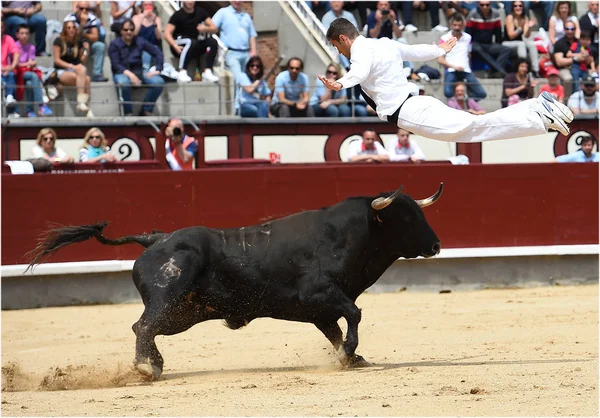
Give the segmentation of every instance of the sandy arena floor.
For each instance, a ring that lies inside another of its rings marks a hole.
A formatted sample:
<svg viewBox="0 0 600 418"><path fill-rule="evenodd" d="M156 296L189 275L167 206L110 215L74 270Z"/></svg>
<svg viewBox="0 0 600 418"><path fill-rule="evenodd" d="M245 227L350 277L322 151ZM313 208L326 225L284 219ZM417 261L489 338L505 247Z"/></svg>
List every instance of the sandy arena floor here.
<svg viewBox="0 0 600 418"><path fill-rule="evenodd" d="M356 304L363 309L358 353L376 364L372 369L341 370L325 337L312 325L261 319L238 331L228 330L218 321L200 324L185 333L170 337L157 337L157 344L165 359L165 371L159 382L143 383L131 367L134 351L134 335L130 328L142 312L141 304L128 305L55 308L2 312L2 414L14 416L48 416L233 415L408 416L490 416L598 416L598 286L588 286L478 291L446 294L404 292L395 294L362 295Z"/></svg>

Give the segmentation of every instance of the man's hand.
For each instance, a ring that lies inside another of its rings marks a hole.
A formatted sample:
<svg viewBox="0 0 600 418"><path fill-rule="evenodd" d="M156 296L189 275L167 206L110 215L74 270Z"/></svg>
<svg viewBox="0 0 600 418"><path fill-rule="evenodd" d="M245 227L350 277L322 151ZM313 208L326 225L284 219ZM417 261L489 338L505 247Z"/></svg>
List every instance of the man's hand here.
<svg viewBox="0 0 600 418"><path fill-rule="evenodd" d="M329 100L325 100L323 101L319 104L320 108L325 109L331 104L331 101Z"/></svg>
<svg viewBox="0 0 600 418"><path fill-rule="evenodd" d="M452 50L453 48L457 43L457 38L453 36L448 40L438 46L444 50L446 54Z"/></svg>
<svg viewBox="0 0 600 418"><path fill-rule="evenodd" d="M457 66L459 65L455 66L454 65L454 69L458 72L464 72L464 68L461 66Z"/></svg>
<svg viewBox="0 0 600 418"><path fill-rule="evenodd" d="M15 8L13 9L12 9L14 14L21 16L25 16L27 11L25 8Z"/></svg>
<svg viewBox="0 0 600 418"><path fill-rule="evenodd" d="M420 163L421 161L417 156L413 154L413 155L410 156L410 159L412 163Z"/></svg>
<svg viewBox="0 0 600 418"><path fill-rule="evenodd" d="M25 16L30 17L34 14L35 14L36 10L34 7L28 7L25 12Z"/></svg>
<svg viewBox="0 0 600 418"><path fill-rule="evenodd" d="M342 84L334 80L327 79L326 77L322 75L318 75L318 79L323 82L326 88L330 90L339 91L343 88Z"/></svg>
<svg viewBox="0 0 600 418"><path fill-rule="evenodd" d="M296 109L301 110L302 110L306 109L307 105L307 103L301 101L296 103Z"/></svg>
<svg viewBox="0 0 600 418"><path fill-rule="evenodd" d="M177 45L173 48L177 51L178 55L181 55L182 51L183 51L184 47L180 45Z"/></svg>
<svg viewBox="0 0 600 418"><path fill-rule="evenodd" d="M158 75L161 73L158 71L151 71L146 73L146 77L150 78L156 75Z"/></svg>
<svg viewBox="0 0 600 418"><path fill-rule="evenodd" d="M140 79L133 73L129 73L128 76L132 84L132 85L137 86L141 85L142 83Z"/></svg>

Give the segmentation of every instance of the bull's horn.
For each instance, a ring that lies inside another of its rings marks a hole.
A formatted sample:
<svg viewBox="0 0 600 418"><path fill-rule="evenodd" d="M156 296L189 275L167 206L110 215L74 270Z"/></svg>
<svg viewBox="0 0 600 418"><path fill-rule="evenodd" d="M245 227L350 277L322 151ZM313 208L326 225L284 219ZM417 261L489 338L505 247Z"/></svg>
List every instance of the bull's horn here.
<svg viewBox="0 0 600 418"><path fill-rule="evenodd" d="M441 182L439 187L436 193L432 196L428 198L419 200L416 200L416 203L422 208L426 207L431 205L437 201L441 195L443 190L443 182Z"/></svg>
<svg viewBox="0 0 600 418"><path fill-rule="evenodd" d="M381 197L374 199L372 203L371 204L372 208L376 210L381 210L385 208L389 205L399 196L402 191L404 187L405 186L400 186L400 188L393 193L393 194L388 197L385 198Z"/></svg>

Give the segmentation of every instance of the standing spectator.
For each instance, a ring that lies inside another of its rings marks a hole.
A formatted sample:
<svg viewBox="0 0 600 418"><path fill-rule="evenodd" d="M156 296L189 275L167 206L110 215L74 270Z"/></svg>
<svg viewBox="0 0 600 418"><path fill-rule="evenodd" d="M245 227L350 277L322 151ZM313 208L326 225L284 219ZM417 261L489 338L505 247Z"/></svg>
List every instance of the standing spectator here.
<svg viewBox="0 0 600 418"><path fill-rule="evenodd" d="M50 108L44 104L43 97L43 89L41 81L41 71L37 69L35 48L32 44L28 43L30 30L26 24L21 24L17 31L18 46L21 52L19 62L16 68L16 80L18 86L25 86L25 96L27 117L46 116L50 116L53 114ZM37 107L37 112L33 109Z"/></svg>
<svg viewBox="0 0 600 418"><path fill-rule="evenodd" d="M427 158L415 140L409 138L409 131L399 128L397 134L398 141L394 143L392 152L390 152L390 161L409 161L413 163L419 163Z"/></svg>
<svg viewBox="0 0 600 418"><path fill-rule="evenodd" d="M395 11L390 8L390 1L378 1L376 10L372 11L367 18L367 25L368 29L367 34L369 38L379 38L386 37L390 39L401 37L404 26L401 21L397 17Z"/></svg>
<svg viewBox="0 0 600 418"><path fill-rule="evenodd" d="M525 12L524 1L512 1L512 9L505 19L505 39L502 45L507 47L516 49L518 57L525 59L529 57L534 75L539 78L539 57L536 45L531 36L531 29L536 23L535 19L530 19Z"/></svg>
<svg viewBox="0 0 600 418"><path fill-rule="evenodd" d="M41 13L43 5L41 1L2 1L2 15L5 21L7 33L16 40L16 35L19 25L26 24L35 35L35 43L37 54L41 56L46 54L46 26L47 18Z"/></svg>
<svg viewBox="0 0 600 418"><path fill-rule="evenodd" d="M581 141L581 147L578 151L556 157L556 162L599 162L599 156L598 152L592 152L595 142L593 137L589 135L585 135L580 137Z"/></svg>
<svg viewBox="0 0 600 418"><path fill-rule="evenodd" d="M308 105L309 99L309 83L307 75L302 72L303 68L303 63L300 58L294 57L288 61L287 70L278 74L275 80L275 88L271 106L271 113L277 117L313 117L314 113L313 108Z"/></svg>
<svg viewBox="0 0 600 418"><path fill-rule="evenodd" d="M193 81L187 72L187 67L191 60L206 54L206 67L202 75L203 80L215 83L219 81L219 77L214 74L212 70L218 50L218 46L217 41L210 35L217 33L217 29L209 15L202 7L195 7L196 1L183 1L183 7L171 16L164 32L164 36L170 47L173 54L179 58L179 76L178 81L184 83Z"/></svg>
<svg viewBox="0 0 600 418"><path fill-rule="evenodd" d="M33 158L43 158L52 162L69 163L75 162L74 161L73 157L69 156L61 149L56 146L57 134L52 128L42 128L37 135L36 144L32 150Z"/></svg>
<svg viewBox="0 0 600 418"><path fill-rule="evenodd" d="M527 99L533 98L534 94L534 89L538 82L537 80L533 79L530 73L530 63L525 59L519 58L516 62L516 72L507 74L503 83L502 106L503 108L520 102Z"/></svg>
<svg viewBox="0 0 600 418"><path fill-rule="evenodd" d="M580 17L579 22L581 33L586 32L590 33L592 41L592 55L597 58L599 54L599 2L596 0L590 0L588 4L588 9L587 13Z"/></svg>
<svg viewBox="0 0 600 418"><path fill-rule="evenodd" d="M116 157L110 152L106 138L102 131L98 128L93 127L86 132L83 143L79 151L79 162L86 162L90 163L97 162L113 162L117 161Z"/></svg>
<svg viewBox="0 0 600 418"><path fill-rule="evenodd" d="M135 30L134 34L144 39L151 44L157 46L162 51L162 23L160 17L155 13L155 9L153 1L142 1L142 13L135 14L132 19L135 26ZM144 71L148 71L151 66L159 63L153 62L153 56L149 53L143 50L142 57L143 67Z"/></svg>
<svg viewBox="0 0 600 418"><path fill-rule="evenodd" d="M165 144L166 150L166 159L171 169L177 171L194 169L194 161L198 147L196 140L192 137L185 134L182 122L179 118L173 118L168 123L166 130L166 135L167 139Z"/></svg>
<svg viewBox="0 0 600 418"><path fill-rule="evenodd" d="M59 37L55 39L53 46L53 57L59 83L57 87L62 91L62 86L77 86L77 111L85 113L89 118L94 116L88 105L90 98L90 78L87 74L85 63L88 57L89 43L81 40L75 21L67 21L63 23L63 29Z"/></svg>
<svg viewBox="0 0 600 418"><path fill-rule="evenodd" d="M74 22L77 26L80 38L91 45L91 51L89 51L93 61L92 81L97 82L104 82L109 80L103 76L103 66L106 47L104 42L100 38L100 32L101 22L94 14L90 12L90 6L88 1L79 1L76 6L78 10L66 16L63 22Z"/></svg>
<svg viewBox="0 0 600 418"><path fill-rule="evenodd" d="M2 19L1 28L2 32L1 43L1 82L4 88L5 94L5 103L7 108L7 112L10 118L19 118L20 116L16 109L16 79L14 71L20 60L20 49L12 37L4 32L4 20Z"/></svg>
<svg viewBox="0 0 600 418"><path fill-rule="evenodd" d="M241 117L257 117L264 118L268 117L269 107L269 98L271 91L263 78L264 74L264 66L262 60L259 56L254 56L250 58L245 67L245 71L237 81L239 88L237 91L236 107L239 106L240 114Z"/></svg>
<svg viewBox="0 0 600 418"><path fill-rule="evenodd" d="M582 69L581 64L587 62L590 56L588 51L581 51L579 43L575 36L576 28L575 24L571 20L565 24L565 36L556 42L552 56L555 67L559 70L561 78L565 87L565 93L568 97L572 91L577 91L578 87L574 85L578 79L583 78L581 73Z"/></svg>
<svg viewBox="0 0 600 418"><path fill-rule="evenodd" d="M324 84L317 79L315 89L309 105L313 107L314 115L320 117L347 117L351 116L351 111L350 107L347 103L347 90L343 89L339 91L333 91L326 88ZM326 73L326 77L334 80L339 77L339 69L335 64L331 63L327 68Z"/></svg>
<svg viewBox="0 0 600 418"><path fill-rule="evenodd" d="M251 16L242 9L242 1L231 1L229 6L218 10L215 14L212 19L215 25L220 32L220 39L224 43L228 50L225 56L225 66L230 69L234 76L234 80L238 80L244 71L245 66L249 59L257 54L256 49L256 40L257 34Z"/></svg>
<svg viewBox="0 0 600 418"><path fill-rule="evenodd" d="M464 82L456 82L454 89L454 96L448 100L448 106L458 110L463 110L476 115L480 115L486 113L484 109L473 99L467 97L466 93L467 89Z"/></svg>
<svg viewBox="0 0 600 418"><path fill-rule="evenodd" d="M131 86L149 85L149 87L139 116L152 116L155 103L162 92L165 83L163 78L159 75L163 68L163 56L161 50L140 37L134 35L135 27L131 19L126 19L121 25L121 36L113 41L109 48L109 53L114 80L120 90L124 102L123 106L126 117L132 115L132 105ZM148 72L143 69L142 55L144 51L154 57L156 62L156 71Z"/></svg>
<svg viewBox="0 0 600 418"><path fill-rule="evenodd" d="M381 143L378 135L373 129L366 129L362 135L362 140L355 140L350 142L346 161L349 162L373 162L378 163L390 161L390 156Z"/></svg>
<svg viewBox="0 0 600 418"><path fill-rule="evenodd" d="M120 36L120 29L123 22L127 19L132 19L133 16L138 14L139 10L138 10L136 5L137 1L111 1L111 24L110 29L117 37Z"/></svg>
<svg viewBox="0 0 600 418"><path fill-rule="evenodd" d="M560 83L560 74L558 70L551 66L547 72L546 76L548 83L543 85L540 89L540 93L546 91L552 95L558 102L565 103L565 94L564 87Z"/></svg>
<svg viewBox="0 0 600 418"><path fill-rule="evenodd" d="M575 38L579 38L580 32L579 22L576 16L572 14L571 1L558 1L556 3L555 14L550 18L548 34L551 44L555 45L557 41L564 37L566 34L565 30L566 30L567 23L572 22L575 27Z"/></svg>
<svg viewBox="0 0 600 418"><path fill-rule="evenodd" d="M417 27L412 24L412 17L413 9L420 10L428 10L430 15L432 30L435 31L444 32L448 31L448 28L440 24L439 15L440 6L439 1L402 1L401 3L403 20L405 25L405 31L410 33L418 31Z"/></svg>
<svg viewBox="0 0 600 418"><path fill-rule="evenodd" d="M568 100L568 106L572 111L574 115L581 115L594 116L598 117L600 101L600 94L596 89L596 81L592 76L588 76L581 82L582 89L572 94Z"/></svg>
<svg viewBox="0 0 600 418"><path fill-rule="evenodd" d="M495 73L504 77L506 73L505 69L512 50L502 45L503 38L501 17L498 11L492 10L490 1L478 1L476 9L472 10L467 17L466 32L472 36L472 52L479 58L486 62Z"/></svg>
<svg viewBox="0 0 600 418"><path fill-rule="evenodd" d="M452 38L456 36L457 42L456 46L447 54L437 58L437 62L446 68L444 79L444 95L448 98L452 97L454 86L457 81L463 81L467 83L469 95L477 100L484 99L487 95L479 81L472 73L470 65L471 55L471 35L463 31L465 26L465 18L460 14L455 14L450 19L451 32L444 35L440 38L440 45Z"/></svg>

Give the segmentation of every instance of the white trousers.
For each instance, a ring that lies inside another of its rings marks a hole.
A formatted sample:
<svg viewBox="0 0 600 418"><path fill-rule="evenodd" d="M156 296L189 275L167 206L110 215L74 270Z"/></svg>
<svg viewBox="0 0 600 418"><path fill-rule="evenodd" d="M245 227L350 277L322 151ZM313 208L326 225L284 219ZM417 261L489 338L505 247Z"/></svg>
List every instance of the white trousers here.
<svg viewBox="0 0 600 418"><path fill-rule="evenodd" d="M534 110L537 105L537 99L530 99L502 109L482 115L474 115L465 111L453 109L436 98L429 96L413 96L406 101L399 112L398 126L411 132L432 139L450 142L481 142L485 141L509 139L543 134L547 132L541 117Z"/></svg>

